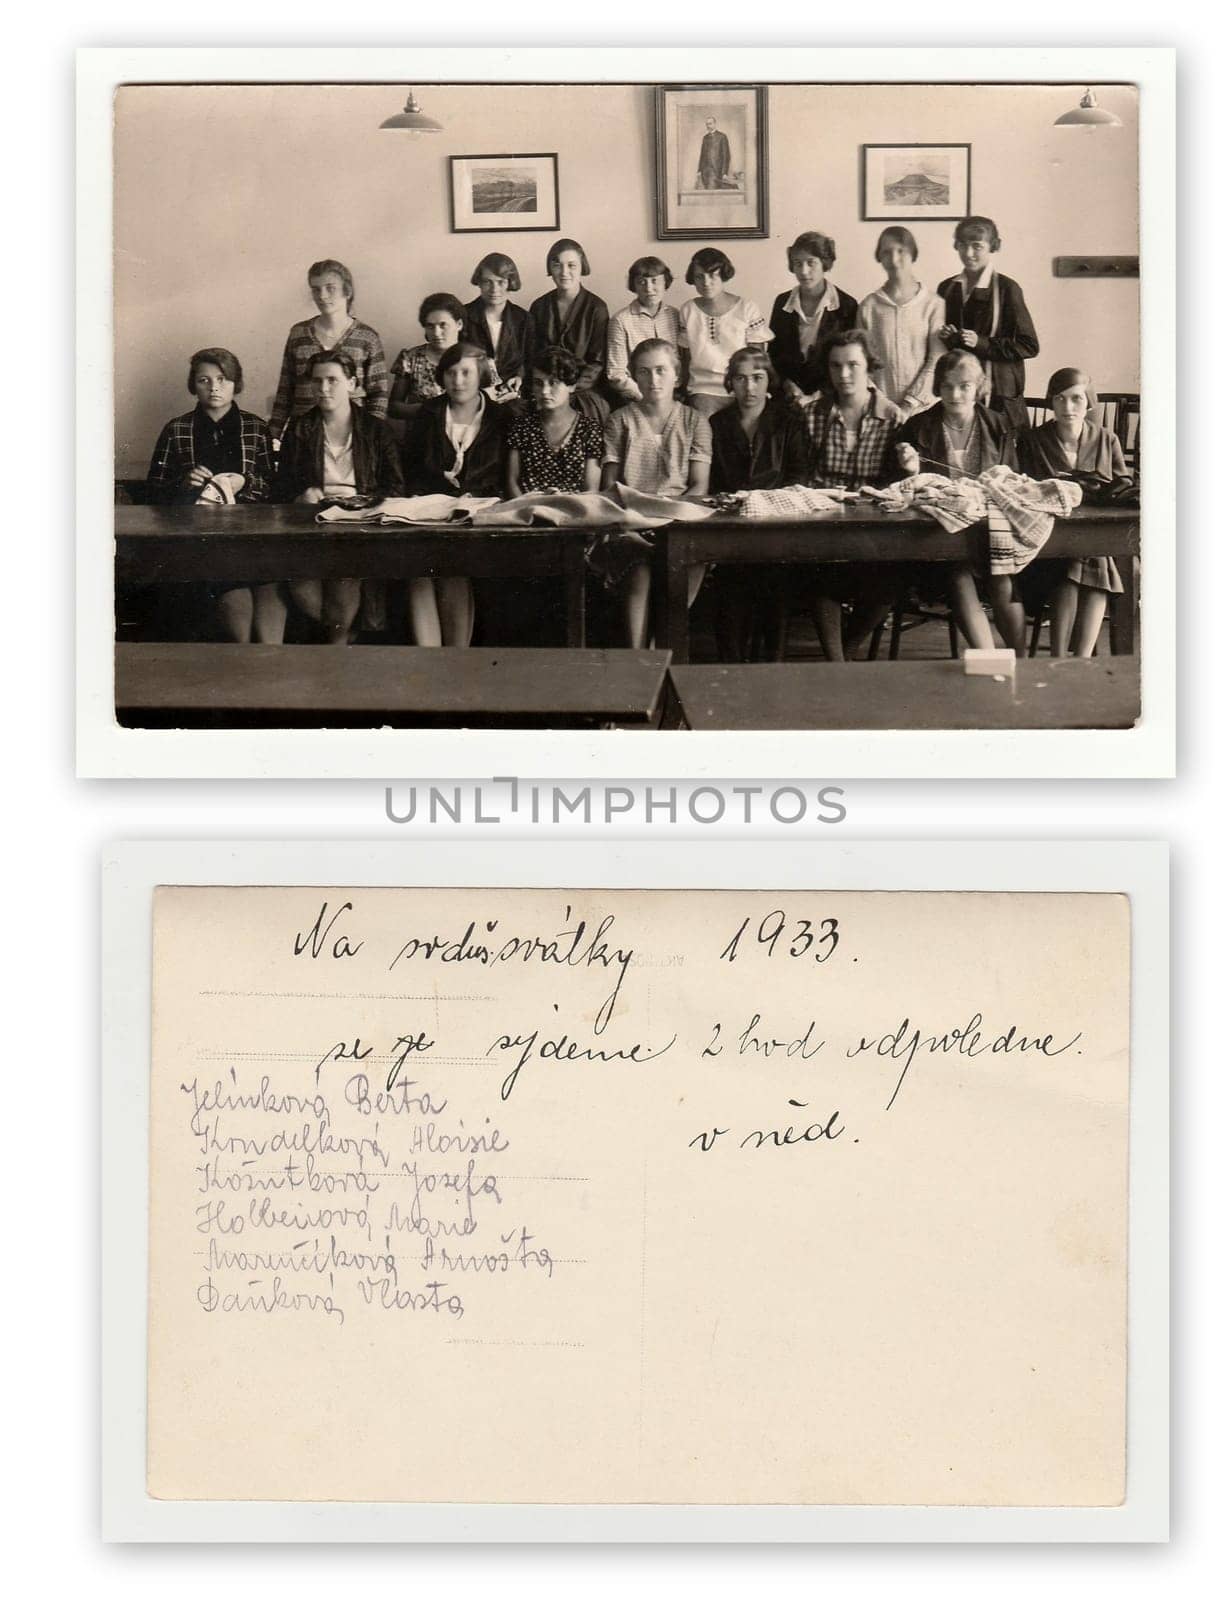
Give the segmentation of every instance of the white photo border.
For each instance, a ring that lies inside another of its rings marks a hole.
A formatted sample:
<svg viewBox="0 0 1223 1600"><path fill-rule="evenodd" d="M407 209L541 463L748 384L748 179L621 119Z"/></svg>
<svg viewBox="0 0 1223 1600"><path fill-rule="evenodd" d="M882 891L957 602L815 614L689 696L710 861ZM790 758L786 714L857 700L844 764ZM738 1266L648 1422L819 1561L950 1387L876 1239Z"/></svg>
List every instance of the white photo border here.
<svg viewBox="0 0 1223 1600"><path fill-rule="evenodd" d="M580 49L85 48L77 53L77 774L113 778L402 778L430 772L461 779L512 770L524 778L575 775L598 779L803 777L822 770L847 778L1158 778L1175 776L1175 409L1151 407L1143 428L1141 720L1132 730L655 732L648 738L571 730L166 730L123 728L114 713L113 524L113 95L124 82L525 82L758 83L862 81L1133 83L1140 91L1140 230L1143 279L1155 287L1142 295L1141 380L1144 393L1173 396L1176 392L1175 307L1175 52L1172 48Z"/></svg>
<svg viewBox="0 0 1223 1600"><path fill-rule="evenodd" d="M581 842L445 843L417 853L387 842L127 841L106 848L102 866L102 1536L108 1542L912 1542L1165 1542L1169 1536L1169 850L1152 841L926 841L838 843L752 842L729 851L716 842L615 844ZM1116 1507L1019 1508L774 1506L544 1506L307 1502L172 1502L148 1496L145 1471L148 1271L148 1141L151 1056L152 896L158 884L295 886L307 884L408 887L818 888L824 890L1125 893L1131 906L1131 1059L1130 1160L1126 1499Z"/></svg>

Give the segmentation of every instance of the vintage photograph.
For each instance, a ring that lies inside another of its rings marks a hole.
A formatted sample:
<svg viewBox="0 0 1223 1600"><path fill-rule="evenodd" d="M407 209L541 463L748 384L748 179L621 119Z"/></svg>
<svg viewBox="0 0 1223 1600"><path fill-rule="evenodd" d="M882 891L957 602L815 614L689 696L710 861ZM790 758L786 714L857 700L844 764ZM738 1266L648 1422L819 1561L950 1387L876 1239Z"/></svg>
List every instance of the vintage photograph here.
<svg viewBox="0 0 1223 1600"><path fill-rule="evenodd" d="M451 229L456 232L553 231L559 226L559 188L556 153L521 155L458 156L450 157Z"/></svg>
<svg viewBox="0 0 1223 1600"><path fill-rule="evenodd" d="M114 718L123 729L553 728L679 732L1130 729L1139 722L1142 635L1139 89L1097 81L1089 114L1066 83L414 83L383 83L125 82L114 95ZM169 214L160 197L186 184L193 207ZM508 128L531 154L495 154Z"/></svg>

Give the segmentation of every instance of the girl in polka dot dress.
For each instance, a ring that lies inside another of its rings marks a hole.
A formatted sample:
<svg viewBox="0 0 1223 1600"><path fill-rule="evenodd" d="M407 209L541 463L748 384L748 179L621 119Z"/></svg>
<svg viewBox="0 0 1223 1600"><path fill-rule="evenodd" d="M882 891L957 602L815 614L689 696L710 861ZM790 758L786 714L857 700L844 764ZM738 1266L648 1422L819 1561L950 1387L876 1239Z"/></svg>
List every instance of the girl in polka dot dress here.
<svg viewBox="0 0 1223 1600"><path fill-rule="evenodd" d="M561 347L548 347L532 356L530 375L530 407L513 422L508 438L507 493L510 498L536 491L579 493L598 490L604 446L603 429L595 416L579 414L571 401L582 369L577 357Z"/></svg>

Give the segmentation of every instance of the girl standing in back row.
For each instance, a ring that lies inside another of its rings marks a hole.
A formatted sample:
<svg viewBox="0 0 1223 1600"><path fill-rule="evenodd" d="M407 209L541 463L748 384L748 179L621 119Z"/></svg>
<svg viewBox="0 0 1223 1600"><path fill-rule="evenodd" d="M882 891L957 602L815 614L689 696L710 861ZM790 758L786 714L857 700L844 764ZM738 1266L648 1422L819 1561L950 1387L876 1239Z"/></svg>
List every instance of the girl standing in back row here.
<svg viewBox="0 0 1223 1600"><path fill-rule="evenodd" d="M990 410L1000 412L1014 429L1026 428L1029 420L1025 400L1025 361L1039 354L1039 342L1019 283L997 272L991 258L1002 247L998 230L991 217L971 216L958 222L953 239L964 270L939 284L939 293L946 307L946 321L939 333L947 349L969 349L981 360L987 377L983 400Z"/></svg>
<svg viewBox="0 0 1223 1600"><path fill-rule="evenodd" d="M353 276L344 264L330 258L313 263L308 272L308 283L318 314L291 327L285 346L279 382L269 425L274 436L281 437L290 418L304 414L316 404L316 389L311 372L315 358L320 352L343 352L352 362L357 379L351 397L364 406L369 416L382 420L386 414L390 385L382 342L376 331L351 315L355 294Z"/></svg>
<svg viewBox="0 0 1223 1600"><path fill-rule="evenodd" d="M886 273L885 285L864 297L858 312L858 325L865 330L878 367L873 375L879 389L908 417L928 408L934 399L934 367L946 348L940 332L947 319L942 299L919 281L913 268L919 251L912 233L903 226L890 226L881 231L874 256Z"/></svg>

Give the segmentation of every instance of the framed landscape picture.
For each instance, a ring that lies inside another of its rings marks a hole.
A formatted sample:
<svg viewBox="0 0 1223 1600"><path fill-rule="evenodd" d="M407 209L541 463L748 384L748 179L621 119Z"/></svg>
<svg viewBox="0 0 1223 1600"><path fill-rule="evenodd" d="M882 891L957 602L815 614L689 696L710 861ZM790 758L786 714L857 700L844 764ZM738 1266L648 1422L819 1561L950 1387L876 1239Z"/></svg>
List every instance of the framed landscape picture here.
<svg viewBox="0 0 1223 1600"><path fill-rule="evenodd" d="M451 232L555 231L560 227L557 153L534 153L451 156L450 160Z"/></svg>
<svg viewBox="0 0 1223 1600"><path fill-rule="evenodd" d="M656 229L658 239L766 238L768 234L767 89L762 86L721 84L660 86L655 91Z"/></svg>
<svg viewBox="0 0 1223 1600"><path fill-rule="evenodd" d="M958 219L971 213L971 146L967 144L908 144L867 144L862 146L862 220L883 222Z"/></svg>

